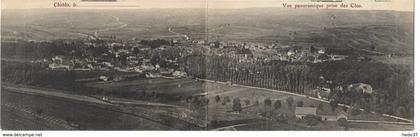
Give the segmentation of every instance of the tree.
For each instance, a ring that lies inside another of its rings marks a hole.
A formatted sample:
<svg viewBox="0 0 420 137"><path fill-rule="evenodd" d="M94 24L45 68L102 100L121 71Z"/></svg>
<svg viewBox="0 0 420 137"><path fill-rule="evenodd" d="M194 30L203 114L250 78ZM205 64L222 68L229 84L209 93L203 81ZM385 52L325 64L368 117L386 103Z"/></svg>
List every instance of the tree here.
<svg viewBox="0 0 420 137"><path fill-rule="evenodd" d="M288 97L286 100L288 106L291 107L293 106L294 102L293 97Z"/></svg>
<svg viewBox="0 0 420 137"><path fill-rule="evenodd" d="M147 94L146 91L142 91L140 96L143 98L147 98ZM187 100L186 100L187 102L189 101Z"/></svg>
<svg viewBox="0 0 420 137"><path fill-rule="evenodd" d="M259 106L259 101L257 99L254 104L255 106Z"/></svg>
<svg viewBox="0 0 420 137"><path fill-rule="evenodd" d="M234 99L233 102L233 111L240 112L242 109L240 101L240 97L239 99L238 97Z"/></svg>
<svg viewBox="0 0 420 137"><path fill-rule="evenodd" d="M277 109L281 108L282 104L281 105L281 100L276 100L274 103L274 108Z"/></svg>
<svg viewBox="0 0 420 137"><path fill-rule="evenodd" d="M304 102L302 101L298 101L297 106L299 107L303 107L304 106Z"/></svg>
<svg viewBox="0 0 420 137"><path fill-rule="evenodd" d="M355 116L360 114L361 112L360 107L358 105L354 105L350 110L352 111L350 111L352 116Z"/></svg>
<svg viewBox="0 0 420 137"><path fill-rule="evenodd" d="M218 102L221 100L219 95L216 95L215 97L215 101Z"/></svg>
<svg viewBox="0 0 420 137"><path fill-rule="evenodd" d="M132 49L132 54L139 54L140 52L139 48L135 47Z"/></svg>
<svg viewBox="0 0 420 137"><path fill-rule="evenodd" d="M323 111L324 109L324 107L322 103L320 103L317 108L318 110Z"/></svg>
<svg viewBox="0 0 420 137"><path fill-rule="evenodd" d="M249 103L251 103L249 99L247 99L246 98L245 103L247 106L251 104Z"/></svg>
<svg viewBox="0 0 420 137"><path fill-rule="evenodd" d="M267 106L271 106L272 104L272 102L270 98L266 98L264 101L264 105Z"/></svg>
<svg viewBox="0 0 420 137"><path fill-rule="evenodd" d="M229 96L225 96L223 100L223 102L227 103L231 101L230 97Z"/></svg>
<svg viewBox="0 0 420 137"><path fill-rule="evenodd" d="M396 115L402 117L407 117L407 113L405 108L401 106L399 106L397 110Z"/></svg>
<svg viewBox="0 0 420 137"><path fill-rule="evenodd" d="M335 100L331 100L333 101L329 101L331 102L329 103L331 107L331 108L333 111L337 108L338 104L339 103Z"/></svg>
<svg viewBox="0 0 420 137"><path fill-rule="evenodd" d="M191 96L189 96L184 100L188 103L190 103L193 99L193 97ZM145 91L143 91L145 95L146 98L147 96L147 95Z"/></svg>

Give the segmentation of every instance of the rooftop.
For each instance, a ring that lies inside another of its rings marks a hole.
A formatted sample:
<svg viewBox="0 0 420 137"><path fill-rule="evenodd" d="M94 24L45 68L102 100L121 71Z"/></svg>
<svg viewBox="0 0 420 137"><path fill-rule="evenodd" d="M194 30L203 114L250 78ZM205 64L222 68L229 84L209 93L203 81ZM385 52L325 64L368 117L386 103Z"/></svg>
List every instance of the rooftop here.
<svg viewBox="0 0 420 137"><path fill-rule="evenodd" d="M310 107L296 107L295 112L296 115L316 115L316 108Z"/></svg>

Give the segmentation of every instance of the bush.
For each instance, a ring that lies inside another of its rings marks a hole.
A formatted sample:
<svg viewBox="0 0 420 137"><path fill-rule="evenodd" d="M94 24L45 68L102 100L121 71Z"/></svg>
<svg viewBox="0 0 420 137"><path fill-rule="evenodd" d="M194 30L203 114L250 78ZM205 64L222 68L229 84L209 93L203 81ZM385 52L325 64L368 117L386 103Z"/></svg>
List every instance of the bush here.
<svg viewBox="0 0 420 137"><path fill-rule="evenodd" d="M322 122L322 118L319 116L311 115L307 115L309 116L305 116L304 119L305 123L307 123L307 125L312 126L314 126L320 123L321 120Z"/></svg>
<svg viewBox="0 0 420 137"><path fill-rule="evenodd" d="M221 102L219 101L221 100L219 95L216 95L215 97L215 101L217 102Z"/></svg>

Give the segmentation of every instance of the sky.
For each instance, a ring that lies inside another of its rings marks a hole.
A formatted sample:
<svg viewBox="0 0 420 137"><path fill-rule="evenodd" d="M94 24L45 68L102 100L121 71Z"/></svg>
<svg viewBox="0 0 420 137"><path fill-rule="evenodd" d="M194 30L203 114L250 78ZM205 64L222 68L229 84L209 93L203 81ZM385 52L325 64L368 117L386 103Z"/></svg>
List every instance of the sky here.
<svg viewBox="0 0 420 137"><path fill-rule="evenodd" d="M314 3L308 2L312 0L117 0L117 2L81 2L81 0L1 0L1 9L17 9L40 8L55 8L53 3L60 2L68 2L71 6L74 2L77 6L76 8L96 9L130 8L207 8L249 8L274 7L283 8L283 3L293 4ZM385 10L408 11L413 11L414 4L414 0L343 0L343 3L351 4L352 3L358 3L364 7L357 10ZM388 1L386 2L374 2L376 1Z"/></svg>

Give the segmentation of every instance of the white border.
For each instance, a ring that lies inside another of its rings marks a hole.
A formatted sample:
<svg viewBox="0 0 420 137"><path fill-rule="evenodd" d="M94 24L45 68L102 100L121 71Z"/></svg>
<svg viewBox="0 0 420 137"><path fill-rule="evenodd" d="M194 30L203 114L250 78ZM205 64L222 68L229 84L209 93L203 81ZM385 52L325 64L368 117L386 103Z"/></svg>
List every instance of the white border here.
<svg viewBox="0 0 420 137"><path fill-rule="evenodd" d="M420 93L416 93L420 88L418 83L419 79L419 68L420 60L418 54L420 54L420 48L416 48L418 46L420 46L420 42L416 41L420 39L419 29L417 26L415 29L415 71L414 72L415 78L415 120L414 118L415 130L413 131L0 131L0 137L3 137L3 134L7 134L9 133L13 134L18 133L23 134L27 133L34 134L42 133L42 137L91 137L95 136L102 137L187 137L191 136L196 137L220 137L224 136L229 137L297 137L301 136L308 137L324 137L328 136L351 137L369 136L370 137L406 137L401 135L404 133L419 133L419 117L420 115L416 115L420 113L419 98L420 100ZM415 10L415 26L420 25L420 14L418 10ZM420 2L416 1L415 4L415 9L420 9Z"/></svg>

